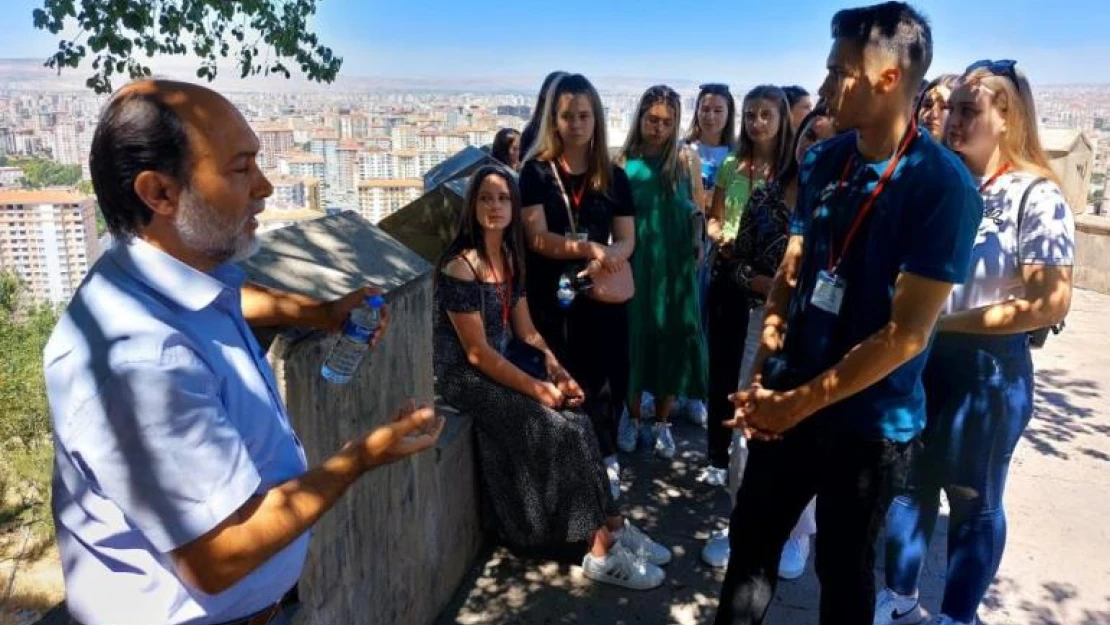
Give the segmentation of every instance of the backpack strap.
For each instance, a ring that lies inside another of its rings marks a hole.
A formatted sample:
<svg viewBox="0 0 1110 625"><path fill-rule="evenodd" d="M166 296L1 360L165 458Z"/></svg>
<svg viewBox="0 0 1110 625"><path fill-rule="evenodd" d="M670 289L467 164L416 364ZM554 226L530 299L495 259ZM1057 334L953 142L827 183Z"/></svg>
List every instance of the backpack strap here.
<svg viewBox="0 0 1110 625"><path fill-rule="evenodd" d="M1047 181L1047 178L1041 177L1037 177L1027 186L1022 196L1019 206L1017 217L1016 250L1020 265L1022 239L1022 228L1028 200L1033 189L1040 184ZM1043 346L1050 330L1053 335L1058 334L1064 329L1064 323L1062 320L1060 323L1028 332L1032 348L1038 349Z"/></svg>
<svg viewBox="0 0 1110 625"><path fill-rule="evenodd" d="M1037 177L1027 186L1022 196L1019 206L1016 223L1017 229L1017 235L1018 255L1020 258L1022 236L1022 228L1028 200L1033 189L1040 184L1047 181L1047 178L1041 177Z"/></svg>

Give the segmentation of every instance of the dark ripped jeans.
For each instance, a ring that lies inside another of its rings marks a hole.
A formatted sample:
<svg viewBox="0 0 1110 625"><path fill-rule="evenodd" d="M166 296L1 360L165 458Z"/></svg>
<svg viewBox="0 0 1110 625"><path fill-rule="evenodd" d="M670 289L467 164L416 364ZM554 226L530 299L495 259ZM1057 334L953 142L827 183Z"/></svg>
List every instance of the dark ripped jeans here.
<svg viewBox="0 0 1110 625"><path fill-rule="evenodd" d="M923 377L926 391L928 420L921 449L915 455L906 492L895 499L888 514L886 542L886 586L905 596L917 592L921 570L938 514L940 489L946 490L951 510L947 544L948 565L941 613L960 622L974 622L976 611L999 567L1006 540L1006 520L1003 504L1004 488L1013 451L1031 417L1033 405L1033 370L1027 335L1004 336L940 335L936 338Z"/></svg>

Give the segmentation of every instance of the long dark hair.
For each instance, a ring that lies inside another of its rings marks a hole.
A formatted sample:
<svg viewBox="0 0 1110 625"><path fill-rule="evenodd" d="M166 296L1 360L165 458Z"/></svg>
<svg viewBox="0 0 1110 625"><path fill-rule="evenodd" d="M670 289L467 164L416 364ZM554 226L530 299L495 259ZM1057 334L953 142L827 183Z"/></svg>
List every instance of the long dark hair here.
<svg viewBox="0 0 1110 625"><path fill-rule="evenodd" d="M502 128L496 135L491 147L491 156L506 165L511 167L514 165L508 161L510 158L509 153L513 140L519 138L520 133L512 128ZM520 160L518 157L518 165Z"/></svg>
<svg viewBox="0 0 1110 625"><path fill-rule="evenodd" d="M795 104L802 98L810 95L808 91L802 87L797 85L790 85L781 87L784 94L787 100L788 105L792 111Z"/></svg>
<svg viewBox="0 0 1110 625"><path fill-rule="evenodd" d="M690 128L685 139L687 143L692 143L700 140L701 129L698 116L702 102L708 96L719 96L725 99L727 104L727 118L719 140L720 144L728 147L730 151L736 149L736 102L727 85L714 83L702 85L695 103L694 113Z"/></svg>
<svg viewBox="0 0 1110 625"><path fill-rule="evenodd" d="M800 174L800 164L795 156L796 155L798 146L808 126L818 117L827 117L828 113L826 109L823 105L819 105L809 112L800 122L792 142L789 163L776 177L776 183L783 189Z"/></svg>
<svg viewBox="0 0 1110 625"><path fill-rule="evenodd" d="M777 145L775 151L774 170L776 174L787 168L793 159L793 154L789 151L793 141L793 132L790 121L791 117L787 99L781 88L773 85L760 85L751 90L745 95L741 108L742 112L750 102L757 100L766 100L776 104L779 114L779 127L776 133ZM737 152L737 166L754 157L754 144L743 122L742 117Z"/></svg>
<svg viewBox="0 0 1110 625"><path fill-rule="evenodd" d="M557 70L548 74L543 81L537 97L536 104L532 111L531 117L524 129L523 134L529 135L535 137L538 133L540 129L547 100L548 93L555 82L569 73L565 71ZM523 152L521 156L523 161L524 156Z"/></svg>
<svg viewBox="0 0 1110 625"><path fill-rule="evenodd" d="M445 249L437 264L435 278L437 282L444 268L450 261L471 249L476 251L481 261L486 267L490 266L488 250L485 249L485 239L482 228L477 218L478 195L482 184L487 177L493 175L502 177L509 187L512 206L511 219L504 236L503 245L511 263L513 278L512 285L514 290L520 289L524 283L525 269L525 251L521 210L521 197L515 177L504 165L485 165L477 170L469 181L455 237ZM476 278L481 282L482 276L476 274Z"/></svg>

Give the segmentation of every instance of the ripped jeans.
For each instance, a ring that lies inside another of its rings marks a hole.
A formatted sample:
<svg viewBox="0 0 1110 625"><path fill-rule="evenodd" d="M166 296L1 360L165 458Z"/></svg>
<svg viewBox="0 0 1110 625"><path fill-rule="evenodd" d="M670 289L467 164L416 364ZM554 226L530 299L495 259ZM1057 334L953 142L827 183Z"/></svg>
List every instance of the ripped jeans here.
<svg viewBox="0 0 1110 625"><path fill-rule="evenodd" d="M945 489L950 505L946 581L941 613L959 622L975 622L976 611L1000 565L1006 539L1006 521L1003 505L1003 493L1013 452L1033 412L1033 369L1027 335L989 336L938 334L923 375L928 422L911 468L906 491L895 499L888 511L886 537L886 585L903 596L917 593L921 571L938 514L940 489Z"/></svg>

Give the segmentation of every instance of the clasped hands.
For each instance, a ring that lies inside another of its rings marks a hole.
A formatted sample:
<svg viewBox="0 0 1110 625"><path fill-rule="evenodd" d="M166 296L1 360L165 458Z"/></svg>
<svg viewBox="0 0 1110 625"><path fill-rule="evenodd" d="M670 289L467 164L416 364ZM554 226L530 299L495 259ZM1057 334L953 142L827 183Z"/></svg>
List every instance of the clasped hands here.
<svg viewBox="0 0 1110 625"><path fill-rule="evenodd" d="M536 398L546 406L557 410L565 408L573 409L582 405L585 398L584 392L578 384L561 365L553 358L549 358L547 363L548 381L538 382L540 388Z"/></svg>
<svg viewBox="0 0 1110 625"><path fill-rule="evenodd" d="M733 419L723 422L724 427L739 430L745 438L766 441L777 440L817 410L810 401L810 393L803 388L780 391L767 389L762 386L762 359L757 358L752 384L746 389L740 389L729 397L735 408ZM761 339L766 353L774 353L782 350L784 334L781 326L770 324L765 326Z"/></svg>
<svg viewBox="0 0 1110 625"><path fill-rule="evenodd" d="M739 430L745 438L757 440L776 440L799 423L810 414L802 407L797 390L777 391L766 389L757 382L745 390L740 390L728 397L735 407L734 418L724 422L725 427Z"/></svg>
<svg viewBox="0 0 1110 625"><path fill-rule="evenodd" d="M628 261L613 254L610 247L596 243L591 242L590 247L591 255L585 269L579 273L579 277L583 277L587 276L594 277L603 271L609 273L616 273L622 270Z"/></svg>

